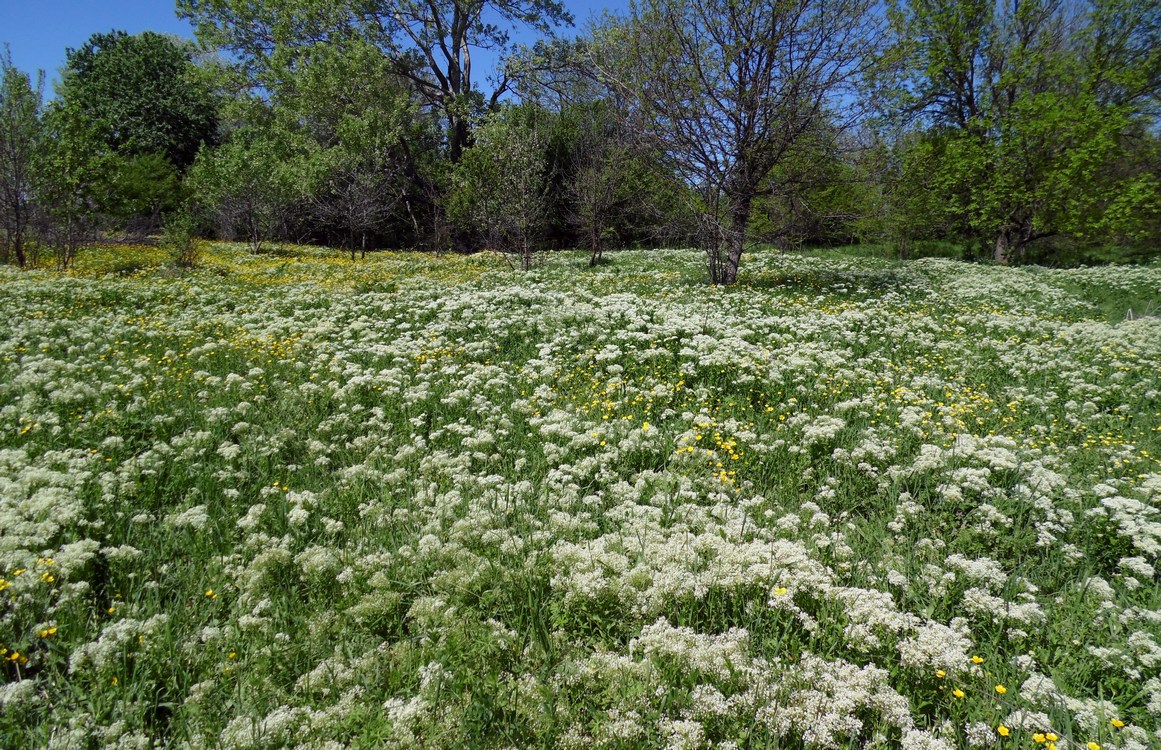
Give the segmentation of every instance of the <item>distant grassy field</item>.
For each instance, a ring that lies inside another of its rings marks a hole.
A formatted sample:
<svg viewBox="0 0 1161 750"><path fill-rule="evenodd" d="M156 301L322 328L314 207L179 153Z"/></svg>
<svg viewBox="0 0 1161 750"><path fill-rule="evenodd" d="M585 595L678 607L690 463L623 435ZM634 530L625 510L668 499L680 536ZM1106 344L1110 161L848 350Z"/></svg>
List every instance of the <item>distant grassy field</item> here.
<svg viewBox="0 0 1161 750"><path fill-rule="evenodd" d="M747 256L736 288L706 287L702 257L691 251L624 252L594 270L582 254L557 253L525 275L494 254L437 257L385 252L355 263L335 252L299 247L255 258L238 246L212 245L195 272L179 273L153 248L110 248L85 254L70 274L0 270L0 746L19 748L931 748L1150 748L1161 744L1161 361L1161 265L1051 270L764 251Z"/></svg>

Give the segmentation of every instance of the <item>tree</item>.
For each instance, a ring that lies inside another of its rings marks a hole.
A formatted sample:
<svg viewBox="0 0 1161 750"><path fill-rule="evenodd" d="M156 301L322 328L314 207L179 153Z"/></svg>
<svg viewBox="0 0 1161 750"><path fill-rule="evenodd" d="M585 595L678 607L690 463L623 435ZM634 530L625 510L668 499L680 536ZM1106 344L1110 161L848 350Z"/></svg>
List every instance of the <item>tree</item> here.
<svg viewBox="0 0 1161 750"><path fill-rule="evenodd" d="M1031 242L1061 234L1079 237L1134 233L1142 213L1157 201L1157 177L1146 171L1116 169L1130 157L1138 119L1156 99L1161 76L1161 55L1155 50L1161 33L1156 5L1100 0L1086 6L1069 5L1061 0L1021 0L996 4L988 0L914 0L892 6L891 16L896 35L897 77L887 82L896 111L933 133L935 182L944 187L943 204L950 219L991 240L994 260L1002 264L1023 256Z"/></svg>
<svg viewBox="0 0 1161 750"><path fill-rule="evenodd" d="M334 46L315 51L307 62L294 72L293 79L272 98L275 117L287 128L297 128L317 145L313 155L317 162L318 182L311 198L313 213L328 233L336 232L354 257L360 249L365 256L369 236L385 228L415 186L411 185L425 180L418 167L434 140L429 119L421 117L405 80L393 74L387 61L369 44L357 42L343 47Z"/></svg>
<svg viewBox="0 0 1161 750"><path fill-rule="evenodd" d="M160 152L176 168L183 171L191 164L202 144L214 144L217 137L219 102L204 74L194 63L191 44L152 32L130 35L120 30L104 34L94 34L80 49L69 49L60 94L82 115L99 126L102 137L112 151L132 157Z"/></svg>
<svg viewBox="0 0 1161 750"><path fill-rule="evenodd" d="M641 128L654 139L673 165L698 192L712 284L733 284L746 242L753 200L765 191L763 183L774 168L790 157L802 137L831 116L840 95L849 92L873 61L877 19L869 0L647 0L631 4L631 17L624 25L613 23L601 33L601 43L613 55L606 69L610 82L626 93L639 113ZM844 103L853 114L853 102Z"/></svg>
<svg viewBox="0 0 1161 750"><path fill-rule="evenodd" d="M102 224L110 190L108 181L116 158L106 146L99 125L66 101L56 101L48 110L44 119L45 131L34 161L33 195L44 221L44 234L54 249L58 268L65 269L70 265L80 249L95 238Z"/></svg>
<svg viewBox="0 0 1161 750"><path fill-rule="evenodd" d="M189 180L195 203L215 218L225 236L243 236L255 254L261 252L263 244L274 237L285 223L289 209L308 195L315 176L310 170L317 162L309 156L309 146L293 135L268 128L251 127L235 133L230 141L216 148L204 150L198 157L190 171Z"/></svg>
<svg viewBox="0 0 1161 750"><path fill-rule="evenodd" d="M662 184L652 162L634 134L622 111L607 98L569 103L556 117L555 139L561 152L556 170L560 183L557 210L576 234L576 240L590 251L590 267L597 264L608 247L621 244L637 232L646 231L659 220L653 210L669 186Z"/></svg>
<svg viewBox="0 0 1161 750"><path fill-rule="evenodd" d="M518 112L511 109L490 118L477 129L475 147L465 154L454 170L449 212L461 227L478 231L492 248L519 255L523 270L529 270L546 218L546 199L549 185L545 155L546 139L534 118L521 119Z"/></svg>
<svg viewBox="0 0 1161 750"><path fill-rule="evenodd" d="M41 138L41 115L43 84L43 74L35 87L28 76L14 67L11 58L10 51L6 48L0 59L0 226L4 231L4 243L0 247L0 261L7 262L11 256L21 268L27 264L26 239L32 216L32 184L35 153Z"/></svg>
<svg viewBox="0 0 1161 750"><path fill-rule="evenodd" d="M457 162L471 139L470 123L482 110L494 108L512 83L503 71L488 97L479 88L471 62L475 50L486 49L503 56L510 48L510 33L502 24L521 24L547 34L556 25L572 21L560 0L368 0L322 3L307 0L177 0L178 14L194 22L199 38L222 46L238 57L256 83L274 91L285 76L322 46L360 41L369 44L391 63L393 72L408 79L426 104L438 110L447 122L448 157Z"/></svg>

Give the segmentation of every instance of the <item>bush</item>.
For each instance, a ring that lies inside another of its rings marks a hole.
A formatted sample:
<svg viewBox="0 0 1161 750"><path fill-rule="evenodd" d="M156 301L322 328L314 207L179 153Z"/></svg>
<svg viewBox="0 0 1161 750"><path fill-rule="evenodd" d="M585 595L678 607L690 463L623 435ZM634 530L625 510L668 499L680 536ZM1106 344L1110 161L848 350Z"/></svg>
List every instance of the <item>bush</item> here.
<svg viewBox="0 0 1161 750"><path fill-rule="evenodd" d="M171 257L175 265L181 268L193 268L198 264L200 253L195 234L195 223L193 217L187 212L181 212L169 218L165 225L161 243L163 247Z"/></svg>

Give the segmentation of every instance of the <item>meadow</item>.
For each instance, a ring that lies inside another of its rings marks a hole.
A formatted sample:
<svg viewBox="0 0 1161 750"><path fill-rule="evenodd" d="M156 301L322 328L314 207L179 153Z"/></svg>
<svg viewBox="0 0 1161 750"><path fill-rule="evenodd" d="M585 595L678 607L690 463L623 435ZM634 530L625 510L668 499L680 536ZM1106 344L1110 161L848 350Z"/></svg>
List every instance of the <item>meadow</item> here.
<svg viewBox="0 0 1161 750"><path fill-rule="evenodd" d="M753 253L731 289L705 286L702 256L692 251L625 252L590 270L585 256L561 253L523 274L494 254L437 257L385 252L355 263L329 250L298 248L256 257L239 246L213 245L196 271L178 272L153 248L92 250L67 274L0 267L0 742L7 748L674 748L1029 748L1142 749L1161 745L1161 318L1161 266L1012 269L935 259L898 262L850 255Z"/></svg>

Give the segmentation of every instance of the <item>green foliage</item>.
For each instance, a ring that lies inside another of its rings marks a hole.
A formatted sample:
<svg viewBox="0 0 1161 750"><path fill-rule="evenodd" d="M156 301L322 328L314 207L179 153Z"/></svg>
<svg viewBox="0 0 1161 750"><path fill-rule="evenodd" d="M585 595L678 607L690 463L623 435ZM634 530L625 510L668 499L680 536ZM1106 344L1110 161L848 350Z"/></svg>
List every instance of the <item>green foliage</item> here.
<svg viewBox="0 0 1161 750"><path fill-rule="evenodd" d="M994 260L1004 263L1025 257L1031 242L1060 235L1091 241L1102 239L1133 240L1146 234L1161 202L1156 175L1136 156L1143 134L1142 104L1156 76L1146 71L1157 59L1152 52L1129 62L1136 27L1108 4L1096 3L1077 19L1067 17L1064 5L1047 1L1025 2L1010 8L982 2L962 3L921 1L893 4L891 15L898 37L893 59L901 61L894 77L879 80L898 115L926 114L933 126L911 144L920 150L911 160L932 177L919 183L944 202L940 224L959 227L994 244ZM894 192L910 192L915 176L902 169ZM918 206L911 200L893 224L897 226ZM1117 72L1125 65L1138 70L1130 76ZM1118 32L1111 23L1129 24Z"/></svg>
<svg viewBox="0 0 1161 750"><path fill-rule="evenodd" d="M191 164L202 145L215 143L217 137L219 101L194 63L192 45L151 31L135 35L115 31L110 33L94 34L80 49L69 50L60 95L92 122L99 123L99 132L108 147L122 154L136 157L160 152L177 168L182 171Z"/></svg>
<svg viewBox="0 0 1161 750"><path fill-rule="evenodd" d="M192 21L201 39L222 46L235 54L254 85L276 87L289 73L312 57L320 45L356 43L381 56L397 75L407 78L417 96L440 116L447 130L447 154L454 163L471 143L470 120L497 105L511 83L503 74L487 96L473 76L472 55L478 49L488 49L501 58L511 51L511 29L521 25L546 35L558 24L571 24L572 17L559 0L376 0L351 4L308 0L274 1L228 0L178 0L178 14Z"/></svg>
<svg viewBox="0 0 1161 750"><path fill-rule="evenodd" d="M438 146L438 130L430 118L421 116L404 80L394 73L380 52L368 44L356 41L347 46L320 48L301 66L274 99L272 115L283 128L297 132L312 143L310 154L316 179L311 199L313 215L323 229L350 247L353 256L357 246L366 251L368 236L381 231L396 217L397 208L410 196L409 174L422 184L425 168L433 159Z"/></svg>
<svg viewBox="0 0 1161 750"><path fill-rule="evenodd" d="M118 158L108 148L99 125L68 101L58 99L45 115L45 138L37 154L33 192L37 204L47 223L46 238L54 250L58 267L67 268L79 250L94 239L107 220L106 212L110 204L110 181L117 171Z"/></svg>
<svg viewBox="0 0 1161 750"><path fill-rule="evenodd" d="M0 228L3 232L3 240L0 244L0 263L13 260L22 267L27 263L26 239L33 214L31 199L31 185L33 177L33 161L42 136L41 114L43 76L35 88L29 76L16 68L12 62L10 52L6 47L0 59Z"/></svg>
<svg viewBox="0 0 1161 750"><path fill-rule="evenodd" d="M137 156L114 154L109 161L106 179L108 190L104 201L106 215L123 223L137 217L144 218L150 226L155 223L162 213L170 210L180 201L182 189L180 179L176 169L162 153L151 153Z"/></svg>
<svg viewBox="0 0 1161 750"><path fill-rule="evenodd" d="M195 216L187 210L182 210L166 217L163 235L161 241L161 245L177 267L183 269L191 269L197 266L200 258L200 253L195 232L197 224Z"/></svg>
<svg viewBox="0 0 1161 750"><path fill-rule="evenodd" d="M287 213L293 205L304 200L316 175L317 162L310 158L311 144L294 134L272 127L264 128L252 127L235 133L231 140L219 147L201 152L191 169L188 181L195 204L215 220L225 235L245 238L254 253L260 252L264 243L274 237L287 218Z"/></svg>
<svg viewBox="0 0 1161 750"><path fill-rule="evenodd" d="M448 201L449 216L464 230L478 233L492 249L519 254L523 270L528 270L546 223L546 200L549 184L545 154L547 140L543 132L544 125L536 121L535 109L506 109L477 127L474 147L465 153L452 174L452 191Z"/></svg>

